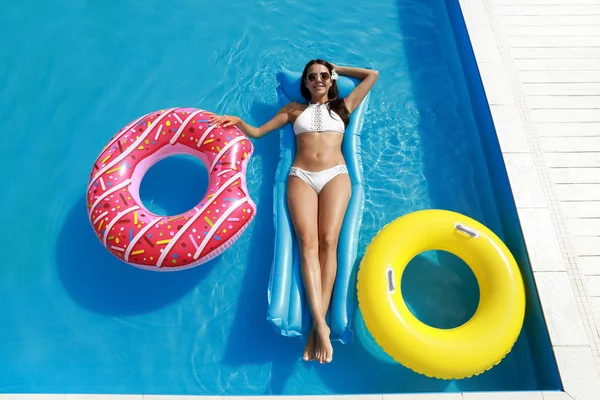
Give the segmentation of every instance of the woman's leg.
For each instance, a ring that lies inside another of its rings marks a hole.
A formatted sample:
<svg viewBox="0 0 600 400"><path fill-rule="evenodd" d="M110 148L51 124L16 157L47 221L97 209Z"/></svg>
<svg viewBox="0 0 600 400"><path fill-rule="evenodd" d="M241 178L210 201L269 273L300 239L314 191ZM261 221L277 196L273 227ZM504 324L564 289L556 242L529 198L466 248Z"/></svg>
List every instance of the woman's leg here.
<svg viewBox="0 0 600 400"><path fill-rule="evenodd" d="M301 273L313 320L314 326L320 326L322 330L328 329L325 320L325 313L323 313L321 280L321 269L319 264L318 235L318 198L315 190L300 178L291 175L288 179L287 194L288 206L296 234L300 255ZM312 329L302 358L307 361L315 358L315 349L316 333Z"/></svg>
<svg viewBox="0 0 600 400"><path fill-rule="evenodd" d="M351 195L351 182L348 174L339 174L326 184L319 194L319 203L318 207L319 211L319 245L319 259L321 270L322 299L323 313L325 316L328 311L337 272L337 251L339 235L344 218ZM331 362L333 350L328 336L326 340L319 336L317 339L317 351L322 342L325 346L331 347L331 352L325 351L326 355L322 361Z"/></svg>
<svg viewBox="0 0 600 400"><path fill-rule="evenodd" d="M321 276L323 303L326 312L329 307L337 271L337 250L340 231L351 195L351 186L348 174L340 174L335 177L324 187L319 196L319 257L322 275Z"/></svg>

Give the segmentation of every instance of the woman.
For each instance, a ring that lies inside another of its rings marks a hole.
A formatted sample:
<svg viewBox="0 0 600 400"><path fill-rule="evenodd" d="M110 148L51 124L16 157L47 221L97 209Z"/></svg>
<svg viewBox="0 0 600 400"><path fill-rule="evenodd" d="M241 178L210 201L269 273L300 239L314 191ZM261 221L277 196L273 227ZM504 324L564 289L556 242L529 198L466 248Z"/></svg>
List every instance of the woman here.
<svg viewBox="0 0 600 400"><path fill-rule="evenodd" d="M365 97L378 78L378 70L336 66L326 61L318 59L307 63L302 74L300 91L309 105L292 102L286 105L268 122L257 128L234 116L214 116L210 122L225 127L235 125L251 138L258 138L291 122L296 138L296 156L289 174L287 193L288 206L298 242L301 264L301 273L313 320L313 324L303 355L305 361L316 360L322 363L332 362L333 349L330 339L330 330L325 321L331 298L337 270L337 247L339 234L351 195L351 184L341 148L345 129L349 122L349 116ZM345 99L339 98L336 80L339 74L354 77L362 80Z"/></svg>

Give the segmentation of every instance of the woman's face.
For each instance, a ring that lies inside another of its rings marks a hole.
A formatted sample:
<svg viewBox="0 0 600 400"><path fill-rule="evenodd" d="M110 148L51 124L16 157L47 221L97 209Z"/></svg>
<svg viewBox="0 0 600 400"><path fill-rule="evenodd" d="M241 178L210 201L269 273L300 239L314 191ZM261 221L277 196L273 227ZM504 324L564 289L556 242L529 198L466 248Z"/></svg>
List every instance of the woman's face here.
<svg viewBox="0 0 600 400"><path fill-rule="evenodd" d="M314 96L320 97L327 94L332 85L331 75L328 68L326 66L319 64L314 64L309 67L305 81L305 86L309 89L310 93Z"/></svg>

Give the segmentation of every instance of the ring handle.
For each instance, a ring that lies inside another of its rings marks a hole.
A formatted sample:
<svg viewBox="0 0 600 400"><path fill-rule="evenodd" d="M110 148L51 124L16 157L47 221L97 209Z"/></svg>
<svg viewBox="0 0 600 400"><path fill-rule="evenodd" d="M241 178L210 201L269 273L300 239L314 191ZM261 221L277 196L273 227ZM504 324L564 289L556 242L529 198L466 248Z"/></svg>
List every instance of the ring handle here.
<svg viewBox="0 0 600 400"><path fill-rule="evenodd" d="M388 283L388 294L393 294L395 290L394 277L394 269L389 264L386 270L386 275Z"/></svg>
<svg viewBox="0 0 600 400"><path fill-rule="evenodd" d="M474 238L479 238L480 234L477 230L467 227L467 226L457 222L454 225L455 229L460 231Z"/></svg>

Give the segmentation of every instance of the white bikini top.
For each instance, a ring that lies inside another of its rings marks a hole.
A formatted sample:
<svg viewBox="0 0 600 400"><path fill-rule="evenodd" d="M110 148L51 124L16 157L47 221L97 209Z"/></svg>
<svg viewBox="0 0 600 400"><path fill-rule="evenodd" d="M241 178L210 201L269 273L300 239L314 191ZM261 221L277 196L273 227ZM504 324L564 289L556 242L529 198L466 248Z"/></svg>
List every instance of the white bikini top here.
<svg viewBox="0 0 600 400"><path fill-rule="evenodd" d="M324 131L331 132L339 132L343 134L345 131L345 126L343 121L335 111L330 111L328 104L309 104L308 106L294 122L293 127L295 135L312 132L320 132Z"/></svg>

